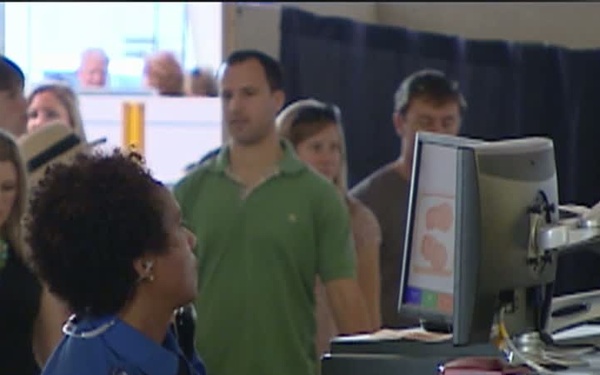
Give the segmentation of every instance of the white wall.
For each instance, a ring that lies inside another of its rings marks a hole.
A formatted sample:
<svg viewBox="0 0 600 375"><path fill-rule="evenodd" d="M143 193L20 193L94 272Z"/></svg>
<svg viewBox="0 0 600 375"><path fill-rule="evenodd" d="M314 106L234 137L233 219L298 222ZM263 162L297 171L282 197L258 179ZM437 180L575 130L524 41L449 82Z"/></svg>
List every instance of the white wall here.
<svg viewBox="0 0 600 375"><path fill-rule="evenodd" d="M219 98L142 96L122 95L84 94L79 96L80 108L87 138L90 142L106 136L107 142L102 148L110 149L123 146L123 135L122 106L125 101L141 102L145 104L145 155L147 164L156 178L167 183L174 183L184 176L184 168L189 164L197 161L207 152L221 145L221 104Z"/></svg>
<svg viewBox="0 0 600 375"><path fill-rule="evenodd" d="M598 19L600 12L600 2L573 2L567 3L537 2L515 2L497 3L493 2L453 3L396 3L377 3L377 15L379 23L387 25L400 26L417 30L457 35L474 39L499 39L521 41L544 42L576 48L595 48L600 46L600 25Z"/></svg>
<svg viewBox="0 0 600 375"><path fill-rule="evenodd" d="M268 6L263 5L259 6L247 4L237 4L231 30L235 33L234 38L234 49L254 48L269 54L275 58L279 58L280 24L280 8L282 3L273 3ZM346 3L338 2L316 3L289 2L284 5L295 7L321 15L330 16L339 16L363 22L377 22L375 2Z"/></svg>
<svg viewBox="0 0 600 375"><path fill-rule="evenodd" d="M196 65L200 67L208 66L214 68L218 67L222 60L222 48L223 38L222 33L223 27L222 23L223 19L221 16L223 9L222 3L218 2L190 2L186 4L187 16L189 17L192 42L191 45L193 46ZM207 39L207 35L212 36Z"/></svg>

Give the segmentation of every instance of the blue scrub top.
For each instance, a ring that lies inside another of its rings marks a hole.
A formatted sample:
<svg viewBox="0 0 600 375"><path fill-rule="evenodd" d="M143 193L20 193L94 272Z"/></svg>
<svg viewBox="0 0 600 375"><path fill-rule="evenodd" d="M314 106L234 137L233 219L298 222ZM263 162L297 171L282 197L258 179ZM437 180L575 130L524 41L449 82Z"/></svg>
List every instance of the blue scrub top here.
<svg viewBox="0 0 600 375"><path fill-rule="evenodd" d="M162 346L151 340L137 330L114 316L95 319L84 319L72 325L72 334L65 335L52 354L41 375L176 375L178 371L179 361L178 355L184 356L173 333L170 329ZM190 375L206 375L204 365L195 354L193 359L186 359Z"/></svg>

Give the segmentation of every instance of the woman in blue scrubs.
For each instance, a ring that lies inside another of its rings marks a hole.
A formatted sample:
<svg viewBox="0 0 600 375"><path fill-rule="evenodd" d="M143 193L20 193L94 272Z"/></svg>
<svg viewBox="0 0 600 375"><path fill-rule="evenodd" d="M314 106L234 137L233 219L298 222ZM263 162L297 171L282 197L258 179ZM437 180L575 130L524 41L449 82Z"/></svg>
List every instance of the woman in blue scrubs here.
<svg viewBox="0 0 600 375"><path fill-rule="evenodd" d="M180 208L168 189L149 174L136 159L115 151L111 154L80 155L71 165L57 165L49 169L33 195L30 208L30 219L27 224L28 242L32 250L32 259L38 273L54 294L65 301L74 313L63 328L64 336L43 369L43 375L181 375L205 375L204 367L195 352L186 356L179 346L172 326L174 310L193 301L197 292L197 267L194 252L196 238L182 223Z"/></svg>

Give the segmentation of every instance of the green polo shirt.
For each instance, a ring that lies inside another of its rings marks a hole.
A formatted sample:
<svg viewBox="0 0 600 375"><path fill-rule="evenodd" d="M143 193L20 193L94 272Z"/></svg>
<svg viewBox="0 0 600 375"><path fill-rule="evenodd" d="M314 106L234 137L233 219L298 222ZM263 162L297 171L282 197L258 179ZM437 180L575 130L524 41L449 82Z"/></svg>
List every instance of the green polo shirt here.
<svg viewBox="0 0 600 375"><path fill-rule="evenodd" d="M213 375L315 375L317 365L314 346L315 324L314 311L315 307L314 290L315 276L319 275L325 281L355 277L355 262L347 209L334 185L310 169L296 157L291 145L286 141L282 141L283 156L279 163L277 172L248 193L228 172L228 148L224 147L218 155L197 168L174 187L174 193L181 207L184 218L197 237L197 253L199 264L199 295L196 302L197 315L196 340L197 348L207 367L207 373Z"/></svg>

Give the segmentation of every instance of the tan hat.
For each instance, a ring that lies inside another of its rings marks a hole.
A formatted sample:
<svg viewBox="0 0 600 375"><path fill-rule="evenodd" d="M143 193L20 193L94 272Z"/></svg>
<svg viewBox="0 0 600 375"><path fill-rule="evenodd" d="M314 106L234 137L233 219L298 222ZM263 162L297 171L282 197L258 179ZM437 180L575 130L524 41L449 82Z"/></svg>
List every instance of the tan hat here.
<svg viewBox="0 0 600 375"><path fill-rule="evenodd" d="M20 137L17 141L22 154L30 186L34 185L42 178L47 167L52 164L57 163L67 163L73 160L75 156L81 152L87 152L97 143L91 144L85 143L74 132L71 128L60 122L56 122L36 129Z"/></svg>

